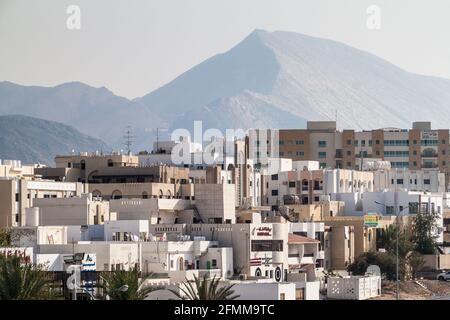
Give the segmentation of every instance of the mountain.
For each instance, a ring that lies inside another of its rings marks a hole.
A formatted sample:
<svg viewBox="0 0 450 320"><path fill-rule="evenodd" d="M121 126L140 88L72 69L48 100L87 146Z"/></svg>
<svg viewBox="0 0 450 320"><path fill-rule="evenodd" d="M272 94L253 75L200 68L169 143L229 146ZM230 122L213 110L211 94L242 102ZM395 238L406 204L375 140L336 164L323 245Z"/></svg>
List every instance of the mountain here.
<svg viewBox="0 0 450 320"><path fill-rule="evenodd" d="M61 122L75 127L85 133L102 139L115 148L123 148L123 136L127 125L132 126L135 137L134 150L150 149L155 136L156 127L172 130L178 128L192 129L193 120L203 120L203 129L212 128L218 129L262 127L285 128L304 128L307 120L338 120L338 128L371 129L383 127L410 127L412 121L423 120L432 121L435 128L446 128L450 122L450 80L413 74L371 54L335 41L317 38L291 32L256 30L228 51L214 56L185 72L167 84L142 97L131 100L117 96L105 88L94 88L78 82L68 83L51 88L45 87L22 86L6 82L0 83L0 114L24 114Z"/></svg>
<svg viewBox="0 0 450 320"><path fill-rule="evenodd" d="M161 119L139 103L115 95L106 88L95 88L79 82L64 83L55 87L27 86L18 85L10 82L0 82L0 115L19 114L31 116L59 122L75 127L82 132L101 139L118 149L124 148L124 134L128 125L135 129L134 134L144 139L146 135L146 129L154 127L161 122Z"/></svg>
<svg viewBox="0 0 450 320"><path fill-rule="evenodd" d="M55 155L60 154L70 154L73 149L77 152L84 151L110 151L110 149L104 142L81 133L77 130L69 126L59 123L21 115L9 115L7 116L0 116L0 159L16 159L28 164L34 163L53 164Z"/></svg>
<svg viewBox="0 0 450 320"><path fill-rule="evenodd" d="M394 127L409 127L412 121L425 119L433 122L435 127L448 127L450 115L447 111L450 106L450 80L413 74L371 54L334 41L283 31L271 32L256 30L240 43L226 53L217 55L194 67L163 87L137 100L141 102L157 113L170 109L167 121L179 124L181 119L202 119L208 123L223 128L220 124L227 126L247 126L303 127L306 120L334 120L337 116L339 128L371 129L389 126Z"/></svg>

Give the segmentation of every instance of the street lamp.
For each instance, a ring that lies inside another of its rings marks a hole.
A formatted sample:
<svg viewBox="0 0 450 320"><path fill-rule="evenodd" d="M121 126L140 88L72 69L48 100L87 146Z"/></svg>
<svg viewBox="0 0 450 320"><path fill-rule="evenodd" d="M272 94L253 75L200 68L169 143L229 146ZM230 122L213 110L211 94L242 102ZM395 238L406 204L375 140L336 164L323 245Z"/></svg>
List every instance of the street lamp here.
<svg viewBox="0 0 450 320"><path fill-rule="evenodd" d="M400 230L398 218L402 212L410 208L406 207L396 214L396 224L397 228L396 233L396 300L400 300L399 278L399 232ZM384 204L377 201L373 201L375 203L382 206L386 208L387 206Z"/></svg>

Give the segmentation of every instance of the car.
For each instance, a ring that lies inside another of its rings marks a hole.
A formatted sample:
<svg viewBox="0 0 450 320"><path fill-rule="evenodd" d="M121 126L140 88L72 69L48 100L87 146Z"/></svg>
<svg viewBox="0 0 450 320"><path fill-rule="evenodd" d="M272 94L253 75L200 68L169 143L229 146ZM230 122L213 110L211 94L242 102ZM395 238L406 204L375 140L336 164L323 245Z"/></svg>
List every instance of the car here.
<svg viewBox="0 0 450 320"><path fill-rule="evenodd" d="M437 279L441 281L445 281L450 280L450 271L445 271L441 273L440 272L437 276Z"/></svg>

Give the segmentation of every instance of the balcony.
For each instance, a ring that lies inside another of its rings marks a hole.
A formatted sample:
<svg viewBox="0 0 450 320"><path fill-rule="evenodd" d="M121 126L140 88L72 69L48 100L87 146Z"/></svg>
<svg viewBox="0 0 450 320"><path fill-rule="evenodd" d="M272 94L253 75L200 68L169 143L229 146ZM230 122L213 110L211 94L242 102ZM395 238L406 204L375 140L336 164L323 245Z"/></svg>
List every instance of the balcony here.
<svg viewBox="0 0 450 320"><path fill-rule="evenodd" d="M438 165L435 163L423 163L421 167L424 168L438 168Z"/></svg>
<svg viewBox="0 0 450 320"><path fill-rule="evenodd" d="M438 153L434 151L433 152L429 151L425 152L423 152L421 153L421 157L426 158L434 158L438 157Z"/></svg>

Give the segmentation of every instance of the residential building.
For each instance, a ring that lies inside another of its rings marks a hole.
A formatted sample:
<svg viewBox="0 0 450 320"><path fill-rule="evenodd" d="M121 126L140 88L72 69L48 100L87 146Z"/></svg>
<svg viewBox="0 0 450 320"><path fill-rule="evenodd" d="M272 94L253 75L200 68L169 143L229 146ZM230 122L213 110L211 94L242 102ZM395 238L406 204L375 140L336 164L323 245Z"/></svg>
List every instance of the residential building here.
<svg viewBox="0 0 450 320"><path fill-rule="evenodd" d="M84 186L80 183L57 182L46 180L31 180L28 178L23 177L21 178L0 178L0 227L15 226L21 226L25 225L25 217L26 209L34 206L34 202L38 199L45 198L64 198L76 196L80 196L84 191Z"/></svg>

